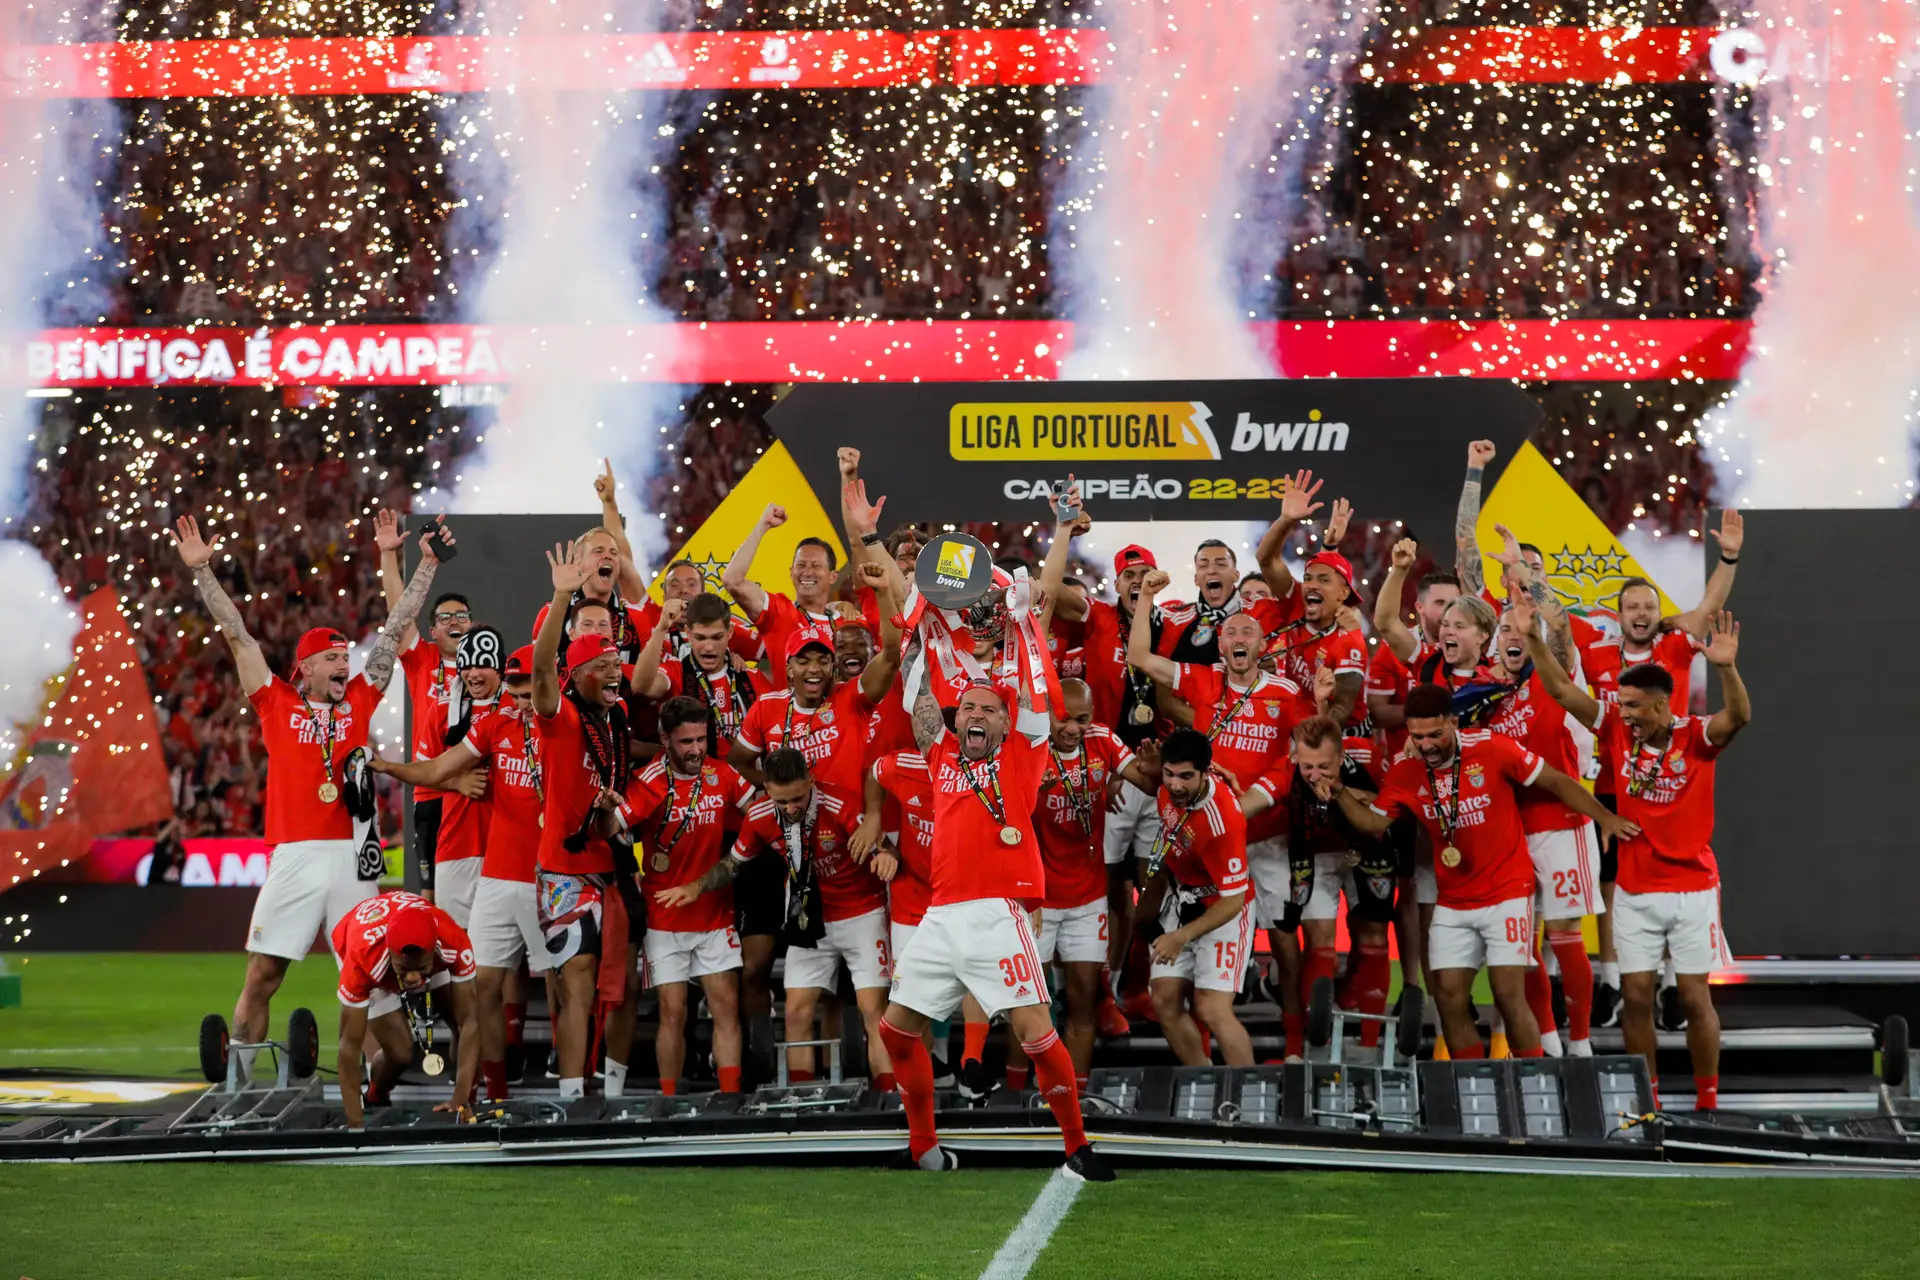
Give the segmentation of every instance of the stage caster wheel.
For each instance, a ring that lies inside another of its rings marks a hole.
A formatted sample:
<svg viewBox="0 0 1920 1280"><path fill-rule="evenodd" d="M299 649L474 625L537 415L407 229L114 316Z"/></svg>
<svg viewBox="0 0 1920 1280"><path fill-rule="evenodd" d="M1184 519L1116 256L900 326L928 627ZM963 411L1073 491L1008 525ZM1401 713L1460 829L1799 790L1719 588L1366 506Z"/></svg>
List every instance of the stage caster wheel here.
<svg viewBox="0 0 1920 1280"><path fill-rule="evenodd" d="M1322 977L1315 980L1310 993L1306 1032L1309 1044L1317 1048L1326 1046L1332 1038L1334 1021L1335 982L1331 977Z"/></svg>
<svg viewBox="0 0 1920 1280"><path fill-rule="evenodd" d="M1408 985L1403 987L1399 1003L1398 1024L1396 1033L1398 1052L1409 1058L1417 1057L1423 1033L1425 994L1420 987Z"/></svg>
<svg viewBox="0 0 1920 1280"><path fill-rule="evenodd" d="M290 1079L301 1080L312 1077L318 1064L320 1043L316 1017L310 1009L296 1008L289 1017L287 1046Z"/></svg>
<svg viewBox="0 0 1920 1280"><path fill-rule="evenodd" d="M1889 1088L1898 1089L1907 1083L1910 1043L1908 1023L1903 1016L1895 1014L1888 1017L1883 1023L1880 1031L1881 1079Z"/></svg>
<svg viewBox="0 0 1920 1280"><path fill-rule="evenodd" d="M224 1018L218 1014L207 1014L200 1025L198 1050L202 1074L209 1083L220 1084L227 1080L230 1037Z"/></svg>

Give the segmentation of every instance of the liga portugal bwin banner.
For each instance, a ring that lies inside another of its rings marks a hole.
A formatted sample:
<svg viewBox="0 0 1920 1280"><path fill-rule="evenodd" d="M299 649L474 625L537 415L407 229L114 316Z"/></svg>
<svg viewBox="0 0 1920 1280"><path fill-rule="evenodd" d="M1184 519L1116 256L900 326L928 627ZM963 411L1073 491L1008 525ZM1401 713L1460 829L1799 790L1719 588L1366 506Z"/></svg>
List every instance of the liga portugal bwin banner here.
<svg viewBox="0 0 1920 1280"><path fill-rule="evenodd" d="M161 822L172 814L169 781L150 690L115 592L103 587L82 601L83 628L76 642L75 662L50 713L29 735L23 753L0 783L0 892L32 877L33 873L84 857L96 837Z"/></svg>

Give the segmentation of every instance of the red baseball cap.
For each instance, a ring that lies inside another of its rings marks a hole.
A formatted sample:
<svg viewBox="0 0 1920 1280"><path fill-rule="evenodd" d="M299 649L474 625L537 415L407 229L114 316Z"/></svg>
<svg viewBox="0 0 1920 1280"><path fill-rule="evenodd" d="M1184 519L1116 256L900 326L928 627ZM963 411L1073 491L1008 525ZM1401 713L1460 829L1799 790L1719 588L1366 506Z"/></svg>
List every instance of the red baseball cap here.
<svg viewBox="0 0 1920 1280"><path fill-rule="evenodd" d="M1357 594L1354 587L1354 570L1349 560L1337 551L1323 550L1310 557L1306 562L1306 566L1322 565L1331 569L1346 583L1349 597Z"/></svg>
<svg viewBox="0 0 1920 1280"><path fill-rule="evenodd" d="M783 659L789 661L798 656L810 645L817 645L825 649L831 654L835 650L830 634L822 628L809 626L798 629L789 637Z"/></svg>
<svg viewBox="0 0 1920 1280"><path fill-rule="evenodd" d="M531 676L533 668L533 645L523 645L508 656L505 666L505 675L510 676L520 675Z"/></svg>
<svg viewBox="0 0 1920 1280"><path fill-rule="evenodd" d="M389 950L394 951L416 948L432 952L438 943L434 911L422 905L399 909L390 917L385 935Z"/></svg>
<svg viewBox="0 0 1920 1280"><path fill-rule="evenodd" d="M1116 575L1127 568L1142 564L1151 569L1158 569L1157 560L1151 551L1139 544L1130 544L1117 552L1114 563Z"/></svg>
<svg viewBox="0 0 1920 1280"><path fill-rule="evenodd" d="M351 644L344 634L332 628L320 627L311 629L304 633L298 644L296 652L296 666L312 657L334 648L348 648Z"/></svg>
<svg viewBox="0 0 1920 1280"><path fill-rule="evenodd" d="M597 635L587 635L573 639L567 647L565 667L570 671L577 669L582 665L606 654L618 654L618 648L608 637ZM531 672L530 648L528 670Z"/></svg>

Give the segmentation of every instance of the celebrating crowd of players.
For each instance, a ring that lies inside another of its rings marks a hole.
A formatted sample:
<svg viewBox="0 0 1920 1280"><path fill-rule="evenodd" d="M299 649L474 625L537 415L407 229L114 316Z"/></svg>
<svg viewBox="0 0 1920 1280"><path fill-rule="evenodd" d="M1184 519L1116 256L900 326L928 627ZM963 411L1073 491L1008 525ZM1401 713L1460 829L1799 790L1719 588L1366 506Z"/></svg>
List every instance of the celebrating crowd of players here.
<svg viewBox="0 0 1920 1280"><path fill-rule="evenodd" d="M1324 507L1310 473L1294 476L1247 573L1224 542L1204 541L1193 556L1191 602L1165 602L1172 578L1138 545L1118 552L1111 603L1068 574L1070 544L1092 524L1071 484L1053 502L1054 540L1042 566L1000 565L982 602L953 612L931 606L914 582L927 533L906 525L883 537L853 450L842 450L842 516L852 563L819 538L798 543L785 594L748 576L763 537L787 515L770 506L713 591L692 563L671 564L655 604L634 565L608 474L597 481L603 523L546 555L554 594L518 648L450 593L416 622L453 535L435 521L405 582L399 521L384 512L375 529L390 612L360 674L349 676L347 636L323 627L306 635L286 679L272 672L207 564L216 552L183 517L175 539L261 717L270 759L267 838L275 850L254 914L235 1037L257 1041L286 966L325 928L341 968L341 1085L347 1122L357 1125L415 1057L420 992L434 988L458 1035L452 1110L507 1096L531 979L546 981L561 1097L581 1097L601 1045L605 1094L623 1093L641 990L656 994L659 1087L674 1094L687 1066L690 1012L704 1002L719 1089L737 1092L784 1041L789 1080L812 1079L817 1020L863 1019L873 1087L899 1091L910 1127L909 1167L953 1167L934 1131L934 1093L955 1018L964 1026L959 1088L980 1098L990 1022L1005 1019L1009 1087L1034 1082L1059 1122L1074 1173L1113 1176L1084 1140L1079 1101L1099 1041L1150 1017L1183 1063L1252 1064L1253 1044L1235 1012L1264 929L1290 1060L1303 1054L1309 995L1335 973L1342 898L1351 942L1339 999L1369 1013L1385 1010L1396 934L1403 977L1435 1000L1441 1053L1484 1056L1470 988L1485 967L1501 1034L1514 1056L1590 1052L1589 1027L1618 1005L1628 1050L1652 1058L1662 972L1685 1013L1697 1108L1716 1105L1718 1034L1706 976L1727 959L1712 849L1714 760L1749 717L1727 597L1742 544L1739 516L1723 515L1719 566L1697 610L1663 618L1659 593L1639 579L1619 590L1617 635L1569 612L1547 583L1541 553L1502 530L1500 591L1486 589L1474 533L1490 443L1474 443L1461 496L1454 573L1428 573L1402 603L1421 549L1403 540L1373 604L1370 646L1351 566L1337 550L1351 512L1338 500L1298 574L1282 550ZM369 772L410 783L423 894L378 892ZM376 760L366 749L371 713L396 666L405 669L415 725L410 762ZM1707 719L1686 714L1695 653L1717 670L1724 706ZM1580 932L1589 914L1603 923L1597 976ZM774 1036L774 964L783 954L784 1036ZM1564 1027L1555 1021L1549 962L1564 987Z"/></svg>

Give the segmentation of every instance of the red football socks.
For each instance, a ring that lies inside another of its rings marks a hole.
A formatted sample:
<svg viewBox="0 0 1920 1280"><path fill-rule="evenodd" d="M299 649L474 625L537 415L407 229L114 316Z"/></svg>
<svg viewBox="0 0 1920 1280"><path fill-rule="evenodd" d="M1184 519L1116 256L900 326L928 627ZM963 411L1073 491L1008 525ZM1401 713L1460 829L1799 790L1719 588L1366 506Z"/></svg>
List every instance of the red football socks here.
<svg viewBox="0 0 1920 1280"><path fill-rule="evenodd" d="M1566 1001L1568 1039L1573 1042L1590 1039L1592 1000L1594 981L1593 967L1581 932L1577 930L1550 930L1547 934L1547 941L1560 966Z"/></svg>
<svg viewBox="0 0 1920 1280"><path fill-rule="evenodd" d="M1388 949L1383 945L1361 945L1357 949L1350 967L1353 979L1352 988L1360 1013L1379 1015L1385 1012L1391 977L1391 963ZM1362 1046L1378 1046L1383 1026L1378 1023L1363 1024L1361 1040Z"/></svg>
<svg viewBox="0 0 1920 1280"><path fill-rule="evenodd" d="M1513 1049L1510 1054L1517 1059L1544 1058L1544 1049L1537 1045L1530 1050Z"/></svg>
<svg viewBox="0 0 1920 1280"><path fill-rule="evenodd" d="M989 1023L968 1021L964 1023L963 1033L964 1037L963 1062L982 1061L990 1027Z"/></svg>
<svg viewBox="0 0 1920 1280"><path fill-rule="evenodd" d="M938 1144L935 1120L934 1076L931 1056L919 1036L906 1034L895 1027L883 1017L878 1026L891 1061L909 1126L911 1155L916 1161Z"/></svg>
<svg viewBox="0 0 1920 1280"><path fill-rule="evenodd" d="M874 1088L881 1093L894 1092L897 1086L897 1078L893 1072L879 1073L874 1080Z"/></svg>
<svg viewBox="0 0 1920 1280"><path fill-rule="evenodd" d="M1699 1111L1717 1111L1718 1076L1697 1076L1695 1078L1695 1099L1694 1110Z"/></svg>
<svg viewBox="0 0 1920 1280"><path fill-rule="evenodd" d="M1016 1068L1011 1066L1006 1068L1005 1075L1006 1088L1011 1092L1018 1092L1027 1088L1028 1068Z"/></svg>
<svg viewBox="0 0 1920 1280"><path fill-rule="evenodd" d="M1557 1025L1553 1015L1550 980L1540 959L1539 944L1537 938L1534 944L1534 963L1527 969L1525 979L1525 993L1527 1002L1535 1017L1540 1033L1544 1035L1557 1031Z"/></svg>
<svg viewBox="0 0 1920 1280"><path fill-rule="evenodd" d="M1320 978L1330 978L1334 976L1338 954L1333 947L1319 948L1315 947L1305 953L1300 980L1300 989L1303 1002L1310 1005L1314 987Z"/></svg>
<svg viewBox="0 0 1920 1280"><path fill-rule="evenodd" d="M1283 1052L1286 1057L1304 1057L1305 1041L1305 1014L1283 1013L1283 1022L1285 1043Z"/></svg>
<svg viewBox="0 0 1920 1280"><path fill-rule="evenodd" d="M1453 1060L1478 1060L1486 1058L1487 1053L1485 1043L1476 1043L1467 1049L1458 1051L1450 1051Z"/></svg>
<svg viewBox="0 0 1920 1280"><path fill-rule="evenodd" d="M742 1068L737 1066L729 1067L723 1066L718 1068L719 1090L724 1093L742 1093Z"/></svg>
<svg viewBox="0 0 1920 1280"><path fill-rule="evenodd" d="M526 1003L507 1004L504 1008L504 1020L505 1042L507 1046L516 1046L522 1044L526 1010Z"/></svg>
<svg viewBox="0 0 1920 1280"><path fill-rule="evenodd" d="M481 1073L485 1088L485 1100L490 1101L503 1101L508 1099L509 1093L504 1062L492 1062L483 1060L481 1064Z"/></svg>
<svg viewBox="0 0 1920 1280"><path fill-rule="evenodd" d="M814 1082L815 1074L812 1070L804 1069L790 1069L788 1074L790 1083L800 1084Z"/></svg>
<svg viewBox="0 0 1920 1280"><path fill-rule="evenodd" d="M663 1078L660 1083L661 1091L664 1096L676 1096L677 1092L677 1080Z"/></svg>
<svg viewBox="0 0 1920 1280"><path fill-rule="evenodd" d="M1032 1065L1036 1082L1061 1130L1066 1150L1070 1155L1086 1143L1072 1058L1056 1032L1050 1029L1040 1041L1021 1044Z"/></svg>

